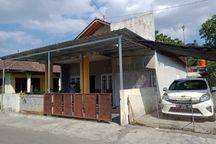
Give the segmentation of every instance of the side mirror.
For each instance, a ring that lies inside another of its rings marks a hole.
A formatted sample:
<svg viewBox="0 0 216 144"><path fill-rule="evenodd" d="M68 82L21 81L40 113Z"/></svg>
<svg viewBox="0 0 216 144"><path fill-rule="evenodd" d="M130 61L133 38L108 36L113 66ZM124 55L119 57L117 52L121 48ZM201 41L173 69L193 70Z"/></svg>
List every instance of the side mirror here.
<svg viewBox="0 0 216 144"><path fill-rule="evenodd" d="M166 92L168 90L165 86L165 88L163 88L163 91Z"/></svg>

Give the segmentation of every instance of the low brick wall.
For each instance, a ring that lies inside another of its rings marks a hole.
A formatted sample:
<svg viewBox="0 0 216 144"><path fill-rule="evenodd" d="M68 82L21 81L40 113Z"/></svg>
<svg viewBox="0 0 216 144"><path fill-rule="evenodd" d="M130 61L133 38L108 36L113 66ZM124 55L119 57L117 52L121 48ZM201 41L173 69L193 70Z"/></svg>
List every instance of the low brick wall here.
<svg viewBox="0 0 216 144"><path fill-rule="evenodd" d="M3 108L5 112L19 112L20 110L20 98L19 94L3 94Z"/></svg>
<svg viewBox="0 0 216 144"><path fill-rule="evenodd" d="M36 113L42 114L43 112L43 97L45 96L41 95L24 95L26 96L22 96L20 100L20 112Z"/></svg>
<svg viewBox="0 0 216 144"><path fill-rule="evenodd" d="M5 112L22 112L35 113L39 114L43 113L43 95L29 95L11 94L4 94L3 97L3 108Z"/></svg>

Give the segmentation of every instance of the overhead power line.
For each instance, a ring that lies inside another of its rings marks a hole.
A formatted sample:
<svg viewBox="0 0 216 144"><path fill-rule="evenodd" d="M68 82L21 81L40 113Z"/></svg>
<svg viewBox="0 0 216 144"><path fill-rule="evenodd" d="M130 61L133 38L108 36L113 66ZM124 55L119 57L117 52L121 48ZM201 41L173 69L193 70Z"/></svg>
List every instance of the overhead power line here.
<svg viewBox="0 0 216 144"><path fill-rule="evenodd" d="M166 8L155 9L148 11L136 13L124 15L122 15L111 17L106 17L106 19L114 19L123 17L127 17L137 15L146 14L156 12L161 12L166 10L173 9L186 6L195 5L199 3L207 2L209 0L195 0L197 1L187 2L175 5L164 7Z"/></svg>
<svg viewBox="0 0 216 144"><path fill-rule="evenodd" d="M91 0L92 3L96 8L98 12L99 14L100 12L100 14L103 18L104 20L105 18L105 14L100 11L100 7L98 5L95 1L96 0Z"/></svg>

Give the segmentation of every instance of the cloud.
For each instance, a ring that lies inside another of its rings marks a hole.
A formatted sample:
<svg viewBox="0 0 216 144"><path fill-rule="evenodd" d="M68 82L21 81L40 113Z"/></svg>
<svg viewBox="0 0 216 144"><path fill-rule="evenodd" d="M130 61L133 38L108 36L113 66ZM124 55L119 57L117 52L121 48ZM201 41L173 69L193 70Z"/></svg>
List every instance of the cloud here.
<svg viewBox="0 0 216 144"><path fill-rule="evenodd" d="M101 6L102 4L101 9L102 9L104 14L108 17L108 20L115 21L115 19L119 16L127 15L131 14L138 13L145 11L151 10L152 8L152 4L153 0L108 0L110 1L102 0L97 0L97 1Z"/></svg>
<svg viewBox="0 0 216 144"><path fill-rule="evenodd" d="M182 39L182 33L183 33L181 28L184 24L186 28L185 33L186 38L186 42L191 42L195 39L196 39L201 42L199 35L199 29L200 29L203 22L204 22L214 14L216 14L216 4L214 0L210 0L203 2L196 2L197 0L186 1L176 2L178 1L167 2L167 0L155 0L153 4L155 9L162 8L166 7L179 5L190 2L194 2L194 4L189 5L181 7L177 7L170 9L165 10L155 13L155 17L156 29L160 30L160 31L173 37Z"/></svg>
<svg viewBox="0 0 216 144"><path fill-rule="evenodd" d="M42 45L42 41L39 39L35 38L32 36L22 31L0 31L0 47L1 53L0 55L9 54L9 53L13 53L19 50L20 51L27 50L25 49L37 47Z"/></svg>
<svg viewBox="0 0 216 144"><path fill-rule="evenodd" d="M25 28L36 30L43 32L50 33L76 33L82 30L83 27L87 25L90 20L96 17L102 17L101 14L102 13L111 21L115 21L115 20L123 17L117 17L151 10L156 9L162 9L190 2L195 2L199 0L180 0L182 1L174 0L108 0L94 0L93 4L92 0L49 0L18 0L0 0L0 23L18 23ZM156 29L162 30L171 28L177 30L177 26L181 25L185 25L192 34L194 30L198 31L202 22L208 18L213 14L216 13L216 3L212 0L207 0L209 1L182 7L178 7L161 11L157 11L155 14L156 25ZM95 2L97 6L94 5Z"/></svg>
<svg viewBox="0 0 216 144"><path fill-rule="evenodd" d="M40 0L0 0L0 22L6 22L4 23L11 22L20 22L37 19L38 20L47 20L52 15L60 15L70 17L77 17L81 18L87 14L95 11L95 9L91 4L91 0Z"/></svg>
<svg viewBox="0 0 216 144"><path fill-rule="evenodd" d="M0 31L0 41L12 40L17 42L17 43L25 45L26 44L37 45L41 43L42 41L38 39L34 38L30 35L22 31Z"/></svg>
<svg viewBox="0 0 216 144"><path fill-rule="evenodd" d="M9 53L18 49L23 50L28 48L37 47L43 44L44 45L48 43L54 43L61 40L62 41L70 39L82 30L93 18L97 17L101 18L103 13L109 22L118 21L122 19L128 18L128 15L140 13L157 9L164 9L163 11L155 11L155 21L156 29L174 38L178 38L182 39L182 32L181 28L184 24L186 28L185 32L186 40L188 43L195 39L200 40L199 33L200 25L214 14L216 14L216 4L215 0L209 0L205 2L195 4L182 7L176 7L171 9L165 9L165 8L185 3L199 1L197 0L144 0L0 0L0 25L16 25L16 26L4 29L3 27L0 27L0 49L4 48Z"/></svg>
<svg viewBox="0 0 216 144"><path fill-rule="evenodd" d="M95 7L91 4L91 0L49 0L18 0L20 1L14 0L0 0L0 23L17 23L24 27L29 29L38 30L49 33L61 33L76 32L81 31L82 28L87 25L88 15L95 13Z"/></svg>
<svg viewBox="0 0 216 144"><path fill-rule="evenodd" d="M80 32L87 24L88 23L84 20L80 19L74 19L66 18L59 16L57 16L53 15L55 16L50 16L50 19L48 20L42 20L44 21L36 20L30 20L23 24L24 27L38 30L43 32L52 33L70 33L68 32L75 33Z"/></svg>
<svg viewBox="0 0 216 144"><path fill-rule="evenodd" d="M181 28L184 24L186 28L185 34L187 42L191 42L195 39L199 39L199 30L203 22L214 14L216 14L216 4L215 0L202 1L196 0L180 0L182 1L176 0L117 0L119 1L113 0L108 1L104 0L96 0L101 5L101 10L106 16L109 21L118 21L122 19L128 18L128 15L148 11L155 10L155 24L157 29L164 33L173 37L182 39L182 32ZM184 6L178 6L182 4Z"/></svg>

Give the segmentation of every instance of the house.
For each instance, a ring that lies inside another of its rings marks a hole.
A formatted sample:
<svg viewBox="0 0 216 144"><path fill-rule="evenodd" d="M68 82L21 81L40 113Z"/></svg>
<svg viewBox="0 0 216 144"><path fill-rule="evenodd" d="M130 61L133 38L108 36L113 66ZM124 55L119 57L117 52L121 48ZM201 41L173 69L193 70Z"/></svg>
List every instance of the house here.
<svg viewBox="0 0 216 144"><path fill-rule="evenodd" d="M194 47L180 46L176 46L154 41L155 37L154 18L152 13L143 15L126 20L114 23L109 23L103 20L97 19L93 20L74 40L64 42L52 45L2 57L3 60L34 61L45 64L48 74L45 80L47 84L47 92L44 96L44 114L53 115L110 121L112 112L111 108L120 108L120 122L122 125L127 124L140 116L151 112L156 109L164 87L168 87L174 79L186 77L186 68L185 63L181 57L192 56L211 60L215 60L215 56L216 52L207 48L202 48L202 54L200 54L200 50ZM61 83L62 89L61 93L52 93L51 84L52 86L52 68L54 64L61 66ZM69 93L69 87L72 82L78 85L77 93Z"/></svg>
<svg viewBox="0 0 216 144"><path fill-rule="evenodd" d="M2 87L2 71L4 68L5 72L5 89L4 93L8 94L23 93L41 94L45 92L45 66L36 62L18 61L6 61L0 60L0 72L1 70L0 79L0 84ZM53 69L53 91L59 91L59 83L60 67L58 66L54 66ZM2 90L1 88L1 92L2 94Z"/></svg>

